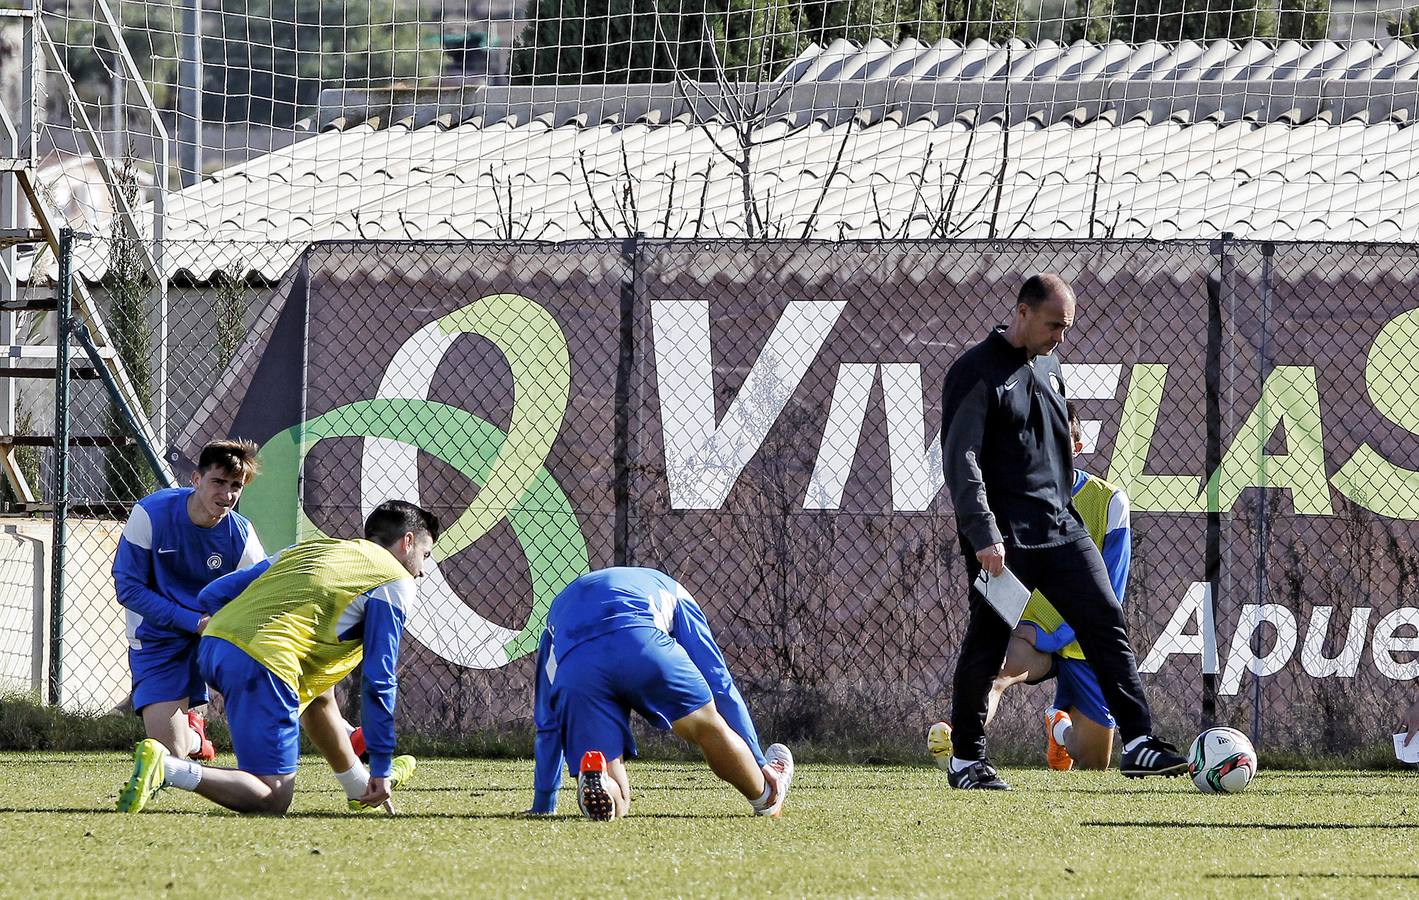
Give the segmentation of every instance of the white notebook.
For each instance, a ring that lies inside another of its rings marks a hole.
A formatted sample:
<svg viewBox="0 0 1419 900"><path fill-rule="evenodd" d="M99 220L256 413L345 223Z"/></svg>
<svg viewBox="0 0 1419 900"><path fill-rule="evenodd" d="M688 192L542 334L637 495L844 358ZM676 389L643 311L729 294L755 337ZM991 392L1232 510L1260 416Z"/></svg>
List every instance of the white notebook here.
<svg viewBox="0 0 1419 900"><path fill-rule="evenodd" d="M974 586L984 597L991 606L1012 629L1018 624L1031 594L1030 590L1024 586L1007 566L1000 576L991 576L983 570L975 581Z"/></svg>
<svg viewBox="0 0 1419 900"><path fill-rule="evenodd" d="M1415 737L1406 748L1404 741L1409 737L1408 732L1401 732L1393 735L1396 758L1401 761L1409 763L1419 763L1419 736Z"/></svg>

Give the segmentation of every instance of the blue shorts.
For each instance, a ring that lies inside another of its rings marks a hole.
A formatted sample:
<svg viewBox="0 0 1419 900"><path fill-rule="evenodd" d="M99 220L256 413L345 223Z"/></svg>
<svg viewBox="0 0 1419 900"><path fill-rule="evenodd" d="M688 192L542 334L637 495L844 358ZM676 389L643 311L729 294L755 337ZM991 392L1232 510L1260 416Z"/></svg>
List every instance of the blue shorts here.
<svg viewBox="0 0 1419 900"><path fill-rule="evenodd" d="M140 713L144 707L153 703L186 700L192 708L209 702L207 687L199 671L197 659L198 635L143 640L141 649L130 648L128 653L132 682L132 703L135 713Z"/></svg>
<svg viewBox="0 0 1419 900"><path fill-rule="evenodd" d="M1108 728L1116 728L1116 723L1109 710L1095 674L1086 660L1060 657L1056 657L1055 675L1057 679L1056 695L1054 705L1057 709L1068 710L1072 707L1092 721Z"/></svg>
<svg viewBox="0 0 1419 900"><path fill-rule="evenodd" d="M254 775L282 775L296 772L299 755L299 701L295 690L240 648L220 638L202 638L198 655L201 672L208 682L222 694L226 716L239 769Z"/></svg>
<svg viewBox="0 0 1419 900"><path fill-rule="evenodd" d="M651 725L666 731L675 721L703 707L713 699L708 684L682 647L672 637L652 627L638 627L608 633L579 644L563 659L558 660L551 691L551 703L562 728L564 753L569 772L576 775L582 755L588 750L600 750L608 760L618 757L633 758L637 749L630 728L630 710L638 711Z"/></svg>

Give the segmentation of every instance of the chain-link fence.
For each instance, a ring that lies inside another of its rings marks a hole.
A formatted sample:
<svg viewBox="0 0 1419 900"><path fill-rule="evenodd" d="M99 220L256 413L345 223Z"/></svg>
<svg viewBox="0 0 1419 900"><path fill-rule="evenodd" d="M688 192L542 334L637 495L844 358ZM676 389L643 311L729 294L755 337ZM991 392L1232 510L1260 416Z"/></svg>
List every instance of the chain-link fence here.
<svg viewBox="0 0 1419 900"><path fill-rule="evenodd" d="M1020 282L1033 271L1059 271L1081 297L1076 325L1061 351L1067 389L1085 420L1081 467L1126 489L1132 501L1133 557L1126 607L1145 686L1169 737L1186 738L1208 717L1244 728L1269 749L1344 751L1380 738L1419 674L1419 391L1409 361L1419 336L1419 248L1387 246L1213 242L706 242L634 240L575 243L328 243L311 246L279 285L174 284L169 291L165 457L181 483L205 440L240 435L263 444L263 470L241 501L269 550L314 533L353 536L372 505L396 495L431 506L449 526L410 622L401 666L400 727L431 734L465 734L529 718L532 656L547 605L563 585L588 568L633 563L667 570L700 599L764 733L775 738L919 746L927 723L946 716L952 668L965 621L965 572L942 482L940 392L948 365L1008 314ZM73 447L61 696L73 706L116 707L127 692L121 617L107 572L126 508L155 482L131 447ZM1011 688L991 732L996 745L1034 746L1050 686ZM101 384L74 381L73 431L123 438ZM125 325L121 284L95 285L112 332L157 347L151 309L144 334ZM158 353L130 354L114 339L136 383Z"/></svg>

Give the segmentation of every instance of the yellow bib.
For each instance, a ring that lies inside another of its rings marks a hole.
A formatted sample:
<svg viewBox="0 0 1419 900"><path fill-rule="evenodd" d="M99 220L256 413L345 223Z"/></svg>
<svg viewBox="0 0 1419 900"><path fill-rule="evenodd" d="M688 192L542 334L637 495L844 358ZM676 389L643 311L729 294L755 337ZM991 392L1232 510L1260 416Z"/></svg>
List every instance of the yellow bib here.
<svg viewBox="0 0 1419 900"><path fill-rule="evenodd" d="M301 542L282 551L272 566L235 599L213 615L203 635L220 638L238 646L297 691L301 709L352 671L362 660L362 641L338 639L338 624L342 614L359 595L410 575L387 550L369 541L321 539Z"/></svg>
<svg viewBox="0 0 1419 900"><path fill-rule="evenodd" d="M1107 531L1108 508L1113 495L1119 489L1109 483L1092 475L1086 475L1084 482L1073 498L1073 503L1094 543L1101 548ZM1064 619L1039 591L1034 591L1022 615L1022 622L1033 622L1044 631L1052 632L1064 624ZM1074 641L1060 650L1058 655L1074 659L1085 659L1084 654L1078 642Z"/></svg>

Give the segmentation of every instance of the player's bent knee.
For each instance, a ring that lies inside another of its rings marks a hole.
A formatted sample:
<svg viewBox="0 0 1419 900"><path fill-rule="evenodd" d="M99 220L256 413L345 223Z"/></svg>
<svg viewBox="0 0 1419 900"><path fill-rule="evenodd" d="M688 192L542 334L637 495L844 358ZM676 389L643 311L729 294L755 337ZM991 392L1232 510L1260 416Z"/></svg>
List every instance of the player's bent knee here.
<svg viewBox="0 0 1419 900"><path fill-rule="evenodd" d="M679 736L694 743L701 743L705 737L716 733L723 729L727 729L728 725L719 713L712 700L699 708L671 723L672 731Z"/></svg>
<svg viewBox="0 0 1419 900"><path fill-rule="evenodd" d="M293 800L295 777L293 773L288 775L268 776L257 776L268 789L267 794L254 804L255 808L250 812L266 815L282 815L288 811Z"/></svg>

